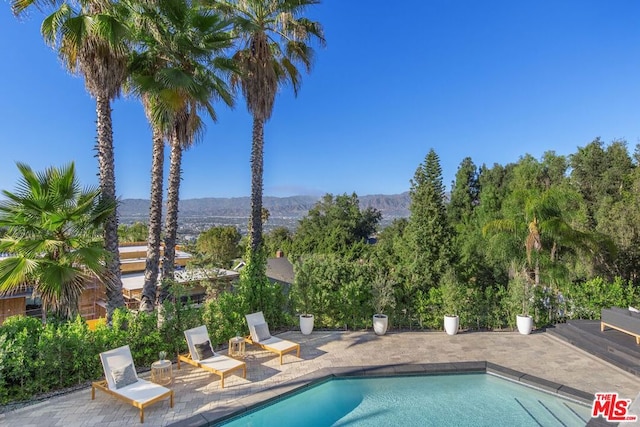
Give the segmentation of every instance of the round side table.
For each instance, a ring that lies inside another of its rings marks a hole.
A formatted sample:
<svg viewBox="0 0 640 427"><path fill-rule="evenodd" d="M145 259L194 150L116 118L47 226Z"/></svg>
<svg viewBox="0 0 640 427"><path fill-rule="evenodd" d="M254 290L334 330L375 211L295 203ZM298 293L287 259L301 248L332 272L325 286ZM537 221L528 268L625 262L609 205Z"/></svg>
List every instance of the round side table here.
<svg viewBox="0 0 640 427"><path fill-rule="evenodd" d="M242 358L245 356L245 344L246 342L244 338L239 336L229 339L229 346L228 355L237 357Z"/></svg>
<svg viewBox="0 0 640 427"><path fill-rule="evenodd" d="M170 385L173 381L172 362L169 360L160 360L152 363L151 368L151 379L154 383L162 385Z"/></svg>

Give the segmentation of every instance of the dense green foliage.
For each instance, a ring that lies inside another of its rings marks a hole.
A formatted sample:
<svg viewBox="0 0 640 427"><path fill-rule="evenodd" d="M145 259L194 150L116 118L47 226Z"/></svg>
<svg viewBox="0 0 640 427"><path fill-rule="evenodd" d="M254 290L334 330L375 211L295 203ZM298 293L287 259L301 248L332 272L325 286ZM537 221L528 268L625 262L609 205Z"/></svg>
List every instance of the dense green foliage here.
<svg viewBox="0 0 640 427"><path fill-rule="evenodd" d="M524 312L533 315L537 327L572 318L598 318L601 307L636 305L640 303L638 263L640 176L636 157L629 157L623 142L615 141L608 148L596 140L567 158L548 151L538 160L527 154L514 164L476 167L468 157L462 161L448 201L445 196L438 157L432 150L417 170L411 183L411 216L407 219L396 219L384 230L378 231L376 245L361 245L362 240L343 238L355 235L343 224L356 225L359 217L355 195L350 200L352 209L338 209L339 204L329 194L303 219L292 240L295 256L303 255L296 265L296 279L292 292L296 312L312 311L318 327L335 327L344 324L345 314L340 307L348 293L350 304L362 304L359 309L350 306L349 312L359 314L364 323L372 310L378 273L384 271L389 288L394 291L393 305L386 308L393 326L403 328L440 328L444 312L458 312L463 328L488 329L514 327L515 315ZM359 285L357 272L366 266L370 267L366 279ZM358 325L352 321L345 326Z"/></svg>
<svg viewBox="0 0 640 427"><path fill-rule="evenodd" d="M296 279L292 292L295 310L299 313L312 313L316 316L315 324L323 327L359 329L368 326L374 308L372 304L372 282L375 277L375 267L370 263L359 261L353 261L331 254L306 255L295 265Z"/></svg>
<svg viewBox="0 0 640 427"><path fill-rule="evenodd" d="M204 266L209 266L227 268L231 267L232 262L239 257L241 252L239 244L242 236L236 227L232 226L220 226L218 227L213 227L203 232L199 235L195 245L195 254L197 254L197 264Z"/></svg>
<svg viewBox="0 0 640 427"><path fill-rule="evenodd" d="M336 196L327 193L308 213L300 222L293 241L292 250L295 257L307 254L332 254L351 259L361 258L366 250L367 239L373 235L381 218L381 213L373 208L360 210L358 196L354 193L350 196L345 194Z"/></svg>
<svg viewBox="0 0 640 427"><path fill-rule="evenodd" d="M273 228L269 233L264 235L264 243L268 256L274 256L278 250L283 251L284 255L289 255L291 251L293 239L293 233L286 227L281 226Z"/></svg>

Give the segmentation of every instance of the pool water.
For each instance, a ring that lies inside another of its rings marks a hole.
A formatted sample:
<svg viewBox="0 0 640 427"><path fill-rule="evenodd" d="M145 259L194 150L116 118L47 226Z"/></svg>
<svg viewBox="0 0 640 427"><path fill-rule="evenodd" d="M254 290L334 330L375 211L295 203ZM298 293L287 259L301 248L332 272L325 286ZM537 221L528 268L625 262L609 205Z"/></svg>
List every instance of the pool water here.
<svg viewBox="0 0 640 427"><path fill-rule="evenodd" d="M371 378L341 378L326 381L222 424L227 427L240 426L306 426L340 426L361 427L376 426L583 426L590 420L590 408L577 403L488 374L459 374L455 375L414 376Z"/></svg>

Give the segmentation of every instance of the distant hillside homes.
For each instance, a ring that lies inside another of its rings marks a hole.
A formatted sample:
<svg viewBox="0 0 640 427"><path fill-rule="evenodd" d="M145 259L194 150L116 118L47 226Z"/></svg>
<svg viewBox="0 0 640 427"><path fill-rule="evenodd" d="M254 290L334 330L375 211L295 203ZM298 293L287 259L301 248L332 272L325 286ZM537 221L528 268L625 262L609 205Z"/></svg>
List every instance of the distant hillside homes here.
<svg viewBox="0 0 640 427"><path fill-rule="evenodd" d="M250 197L240 197L238 198L206 198L181 200L179 206L180 217L185 218L228 217L233 218L248 218L250 213ZM270 211L270 218L300 219L309 211L320 198L312 196L293 196L291 197L264 197L263 201L264 207ZM371 195L359 196L361 208L372 207L381 211L385 222L400 217L409 217L410 194L406 192L401 194L391 195ZM149 214L149 201L144 199L125 199L120 201L118 211L121 223L131 223L137 221L146 222Z"/></svg>

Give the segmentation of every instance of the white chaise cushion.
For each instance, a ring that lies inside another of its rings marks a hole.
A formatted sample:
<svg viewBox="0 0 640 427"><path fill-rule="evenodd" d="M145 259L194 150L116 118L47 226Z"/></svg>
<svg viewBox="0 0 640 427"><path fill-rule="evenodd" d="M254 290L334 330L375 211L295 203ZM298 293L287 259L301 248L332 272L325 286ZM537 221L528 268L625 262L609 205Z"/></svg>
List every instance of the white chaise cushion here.
<svg viewBox="0 0 640 427"><path fill-rule="evenodd" d="M130 385L124 387L117 390L117 393L134 401L141 403L145 403L169 391L169 389L154 383L139 378L138 381Z"/></svg>

